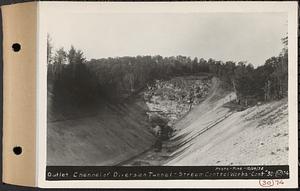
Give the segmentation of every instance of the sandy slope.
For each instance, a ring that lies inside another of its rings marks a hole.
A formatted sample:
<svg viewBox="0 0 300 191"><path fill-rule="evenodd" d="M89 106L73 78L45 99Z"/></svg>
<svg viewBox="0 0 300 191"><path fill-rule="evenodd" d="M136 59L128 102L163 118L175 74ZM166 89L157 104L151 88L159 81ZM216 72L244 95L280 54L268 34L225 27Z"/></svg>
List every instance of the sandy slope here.
<svg viewBox="0 0 300 191"><path fill-rule="evenodd" d="M152 146L156 138L150 133L149 127L150 128L145 119L146 115L142 111L144 106L139 102L136 103L126 104L115 106L109 105L101 109L94 115L81 118L66 119L57 121L49 122L47 130L47 165L114 165L142 152Z"/></svg>
<svg viewBox="0 0 300 191"><path fill-rule="evenodd" d="M176 144L181 146L172 153L173 156L171 160L167 162L167 165L239 165L288 164L288 127L287 104L287 99L275 101L258 106L252 107L240 112L232 111L228 108L222 105L236 96L232 93L222 91L219 80L215 79L213 91L210 97L196 108L177 124L177 134L173 139ZM204 128L209 128L206 132Z"/></svg>

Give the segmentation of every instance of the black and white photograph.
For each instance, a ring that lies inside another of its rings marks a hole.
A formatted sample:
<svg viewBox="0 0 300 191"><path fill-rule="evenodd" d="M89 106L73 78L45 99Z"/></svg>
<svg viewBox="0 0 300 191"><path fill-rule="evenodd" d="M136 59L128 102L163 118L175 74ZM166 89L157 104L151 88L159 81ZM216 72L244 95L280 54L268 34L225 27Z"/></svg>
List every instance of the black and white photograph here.
<svg viewBox="0 0 300 191"><path fill-rule="evenodd" d="M287 12L181 12L137 11L133 12L97 11L95 7L92 11L77 11L58 12L47 19L47 79L47 147L46 160L47 166L81 166L135 167L226 166L240 166L289 165L289 116L288 107L289 84L288 16Z"/></svg>
<svg viewBox="0 0 300 191"><path fill-rule="evenodd" d="M93 0L83 1L38 1L19 0L0 4L1 40L2 54L3 91L2 158L2 183L29 188L56 189L208 189L269 189L298 188L299 155L298 98L298 28L299 14L297 1L102 1Z"/></svg>

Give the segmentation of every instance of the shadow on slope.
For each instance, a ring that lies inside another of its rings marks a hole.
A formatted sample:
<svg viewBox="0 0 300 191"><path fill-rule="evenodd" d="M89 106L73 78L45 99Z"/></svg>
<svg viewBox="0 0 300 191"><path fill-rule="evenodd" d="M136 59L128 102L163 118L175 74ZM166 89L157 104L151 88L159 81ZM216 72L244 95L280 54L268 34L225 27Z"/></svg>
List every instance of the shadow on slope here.
<svg viewBox="0 0 300 191"><path fill-rule="evenodd" d="M115 165L129 158L142 152L152 146L156 138L151 134L145 111L146 106L141 99L135 99L122 104L114 104L104 103L94 109L76 111L75 107L73 111L69 107L69 113L62 115L58 115L53 112L49 106L48 111L47 136L47 165L57 165L66 166L75 165L79 166L108 165ZM48 95L48 105L52 95Z"/></svg>

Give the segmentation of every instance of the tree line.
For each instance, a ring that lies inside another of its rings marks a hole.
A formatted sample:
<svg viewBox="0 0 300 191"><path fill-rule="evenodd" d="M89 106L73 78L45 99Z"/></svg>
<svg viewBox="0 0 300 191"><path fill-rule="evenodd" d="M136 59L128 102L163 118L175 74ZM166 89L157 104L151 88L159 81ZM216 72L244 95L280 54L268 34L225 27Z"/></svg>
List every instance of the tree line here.
<svg viewBox="0 0 300 191"><path fill-rule="evenodd" d="M210 74L218 77L228 84L228 87L235 91L237 95L237 102L242 105L248 105L252 102L280 99L287 96L288 80L288 61L287 38L282 39L284 47L279 55L267 59L264 65L254 68L252 64L248 64L244 62L237 63L230 61L225 62L213 59L193 58L182 56L163 57L159 55L153 56L119 57L109 58L93 59L89 60L85 59L83 52L71 46L69 50L62 48L54 51L50 37L48 37L47 46L48 78L48 91L52 92L54 102L82 106L92 104L103 101L108 101L119 102L139 92L148 85L152 83L157 79L169 79L175 76Z"/></svg>

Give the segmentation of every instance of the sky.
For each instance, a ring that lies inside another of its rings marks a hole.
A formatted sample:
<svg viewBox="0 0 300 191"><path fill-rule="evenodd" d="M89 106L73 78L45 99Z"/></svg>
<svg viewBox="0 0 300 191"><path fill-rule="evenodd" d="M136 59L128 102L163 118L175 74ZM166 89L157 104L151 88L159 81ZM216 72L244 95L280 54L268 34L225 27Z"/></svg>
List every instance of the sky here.
<svg viewBox="0 0 300 191"><path fill-rule="evenodd" d="M265 60L273 56L277 56L283 47L281 38L287 35L287 15L283 13L120 13L71 12L67 13L60 13L48 15L46 20L47 24L47 30L51 37L55 48L63 47L68 50L72 44L76 49L81 49L88 60L94 58L94 59L112 57L147 55L175 56L180 55L207 59L212 58L216 60L229 61L246 61L256 66L264 64Z"/></svg>

